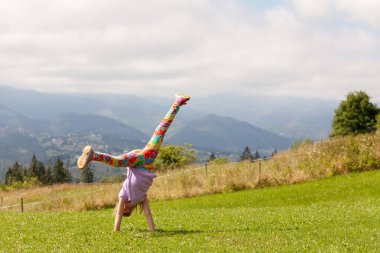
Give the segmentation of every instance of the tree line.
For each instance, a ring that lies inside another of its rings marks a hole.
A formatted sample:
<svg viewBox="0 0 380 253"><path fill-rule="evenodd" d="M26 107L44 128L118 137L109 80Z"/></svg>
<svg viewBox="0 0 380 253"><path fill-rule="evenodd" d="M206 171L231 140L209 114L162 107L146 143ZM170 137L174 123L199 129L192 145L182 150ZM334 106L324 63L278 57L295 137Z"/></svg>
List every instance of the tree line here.
<svg viewBox="0 0 380 253"><path fill-rule="evenodd" d="M240 155L239 159L237 160L240 162L248 161L253 162L262 158L266 158L261 156L258 150L253 154L248 146L246 146ZM223 157L216 157L215 153L213 151L209 156L208 160L207 161L208 163L219 164L224 164L229 162L227 158ZM271 152L270 157L274 156L278 152L277 149L274 149L272 153Z"/></svg>
<svg viewBox="0 0 380 253"><path fill-rule="evenodd" d="M17 162L16 162L11 166L8 169L5 176L5 185L12 185L16 183L21 183L30 180L35 179L43 185L51 185L57 183L67 183L72 181L72 176L69 170L65 166L63 161L58 157L53 167L52 167L50 162L46 165L41 161L33 154L29 167L26 167Z"/></svg>

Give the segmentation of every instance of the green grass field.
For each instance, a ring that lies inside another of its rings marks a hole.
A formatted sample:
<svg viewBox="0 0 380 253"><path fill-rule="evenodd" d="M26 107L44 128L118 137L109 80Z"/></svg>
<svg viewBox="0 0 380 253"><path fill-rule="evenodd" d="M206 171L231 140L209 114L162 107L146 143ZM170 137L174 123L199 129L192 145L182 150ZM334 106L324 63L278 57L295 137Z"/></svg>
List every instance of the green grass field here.
<svg viewBox="0 0 380 253"><path fill-rule="evenodd" d="M380 252L380 171L351 174L301 184L204 196L177 200L155 202L151 204L158 232L148 233L144 216L136 213L129 218L124 219L121 233L112 233L113 223L112 210L81 212L36 212L24 213L6 212L0 213L0 252L134 252L138 251L159 252L191 252L195 251L208 252L238 251L250 252Z"/></svg>

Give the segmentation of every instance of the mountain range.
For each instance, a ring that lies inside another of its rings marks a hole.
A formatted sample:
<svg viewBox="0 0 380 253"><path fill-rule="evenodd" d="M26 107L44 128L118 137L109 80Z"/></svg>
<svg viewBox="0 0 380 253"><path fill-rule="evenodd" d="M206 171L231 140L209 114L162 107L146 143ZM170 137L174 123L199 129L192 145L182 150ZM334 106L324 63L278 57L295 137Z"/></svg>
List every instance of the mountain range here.
<svg viewBox="0 0 380 253"><path fill-rule="evenodd" d="M200 149L217 151L222 152L241 152L245 144L249 146L253 150L268 150L273 151L277 149L284 149L290 146L291 140L274 133L265 130L254 126L248 123L236 120L230 117L224 117L213 114L209 114L201 118L190 122L170 138L168 141L177 144L189 143Z"/></svg>
<svg viewBox="0 0 380 253"><path fill-rule="evenodd" d="M255 96L250 96L242 94L216 94L205 96L192 97L190 107L182 109L187 113L180 113L176 119L176 123L171 130L171 135L192 120L198 119L210 113L217 115L230 117L276 133L290 139L319 138L326 138L331 130L331 123L335 108L337 108L339 101L310 98ZM92 114L106 116L138 129L149 136L170 105L172 98L148 97L130 95L100 94L58 94L42 93L34 91L16 89L5 86L0 86L0 104L14 111L33 119L42 119L53 120L68 112L80 114Z"/></svg>
<svg viewBox="0 0 380 253"><path fill-rule="evenodd" d="M143 146L149 138L157 125L170 107L173 98L149 97L140 97L132 95L97 94L54 94L18 89L0 85L0 160L28 162L34 152L40 159L47 160L59 155L74 163L75 157L87 143L106 151L119 153ZM264 150L268 152L289 147L294 140L309 138L317 139L326 138L331 130L331 121L338 101L312 99L253 96L238 94L215 94L211 96L195 96L178 114L166 137L165 143L181 144L190 143L197 149L209 152L238 153L248 146L253 150Z"/></svg>

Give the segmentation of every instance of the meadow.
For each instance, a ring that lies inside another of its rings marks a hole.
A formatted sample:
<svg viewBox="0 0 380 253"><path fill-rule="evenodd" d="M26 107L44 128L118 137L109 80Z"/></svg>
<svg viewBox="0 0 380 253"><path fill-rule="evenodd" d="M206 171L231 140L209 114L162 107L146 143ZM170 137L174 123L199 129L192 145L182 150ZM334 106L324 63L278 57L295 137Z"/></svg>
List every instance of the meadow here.
<svg viewBox="0 0 380 253"><path fill-rule="evenodd" d="M231 192L249 189L258 189L263 187L293 184L330 177L336 175L380 169L380 133L354 136L334 138L316 143L310 142L299 143L290 149L277 154L269 160L221 164L210 163L207 167L203 165L192 166L171 171L157 172L158 176L155 180L148 194L151 201L184 198L210 194ZM20 201L23 197L25 211L68 211L95 210L114 206L117 200L117 194L120 189L121 183L97 183L95 184L65 184L37 188L8 190L0 191L0 211L20 211Z"/></svg>
<svg viewBox="0 0 380 253"><path fill-rule="evenodd" d="M153 201L151 205L158 232L149 233L143 215L136 213L123 221L121 233L112 232L113 223L112 208L95 211L53 212L0 212L0 252L109 252L113 251L152 252L236 252L380 252L380 170L374 171L335 176L325 179L290 185L275 187L265 187L258 189L200 196L182 199Z"/></svg>

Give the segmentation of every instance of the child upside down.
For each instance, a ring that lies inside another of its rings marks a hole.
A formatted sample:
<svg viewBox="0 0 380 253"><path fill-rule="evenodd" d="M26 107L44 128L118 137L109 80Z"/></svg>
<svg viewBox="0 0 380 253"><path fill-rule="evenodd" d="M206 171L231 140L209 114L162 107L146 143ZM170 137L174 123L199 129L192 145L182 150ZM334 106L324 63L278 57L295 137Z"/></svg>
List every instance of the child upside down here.
<svg viewBox="0 0 380 253"><path fill-rule="evenodd" d="M91 146L86 146L83 151L83 153L78 159L77 165L80 169L84 169L91 161L101 162L116 167L127 167L127 177L123 184L119 194L119 199L116 210L114 230L119 232L122 219L123 216L129 216L139 203L142 208L146 216L150 231L153 232L155 228L147 197L147 192L152 184L153 180L156 176L154 172L153 164L157 156L165 135L173 120L181 106L186 104L190 97L177 94L174 102L170 109L156 129L150 140L143 149L137 149L121 155L119 156L113 156L109 154L97 152L92 149Z"/></svg>

